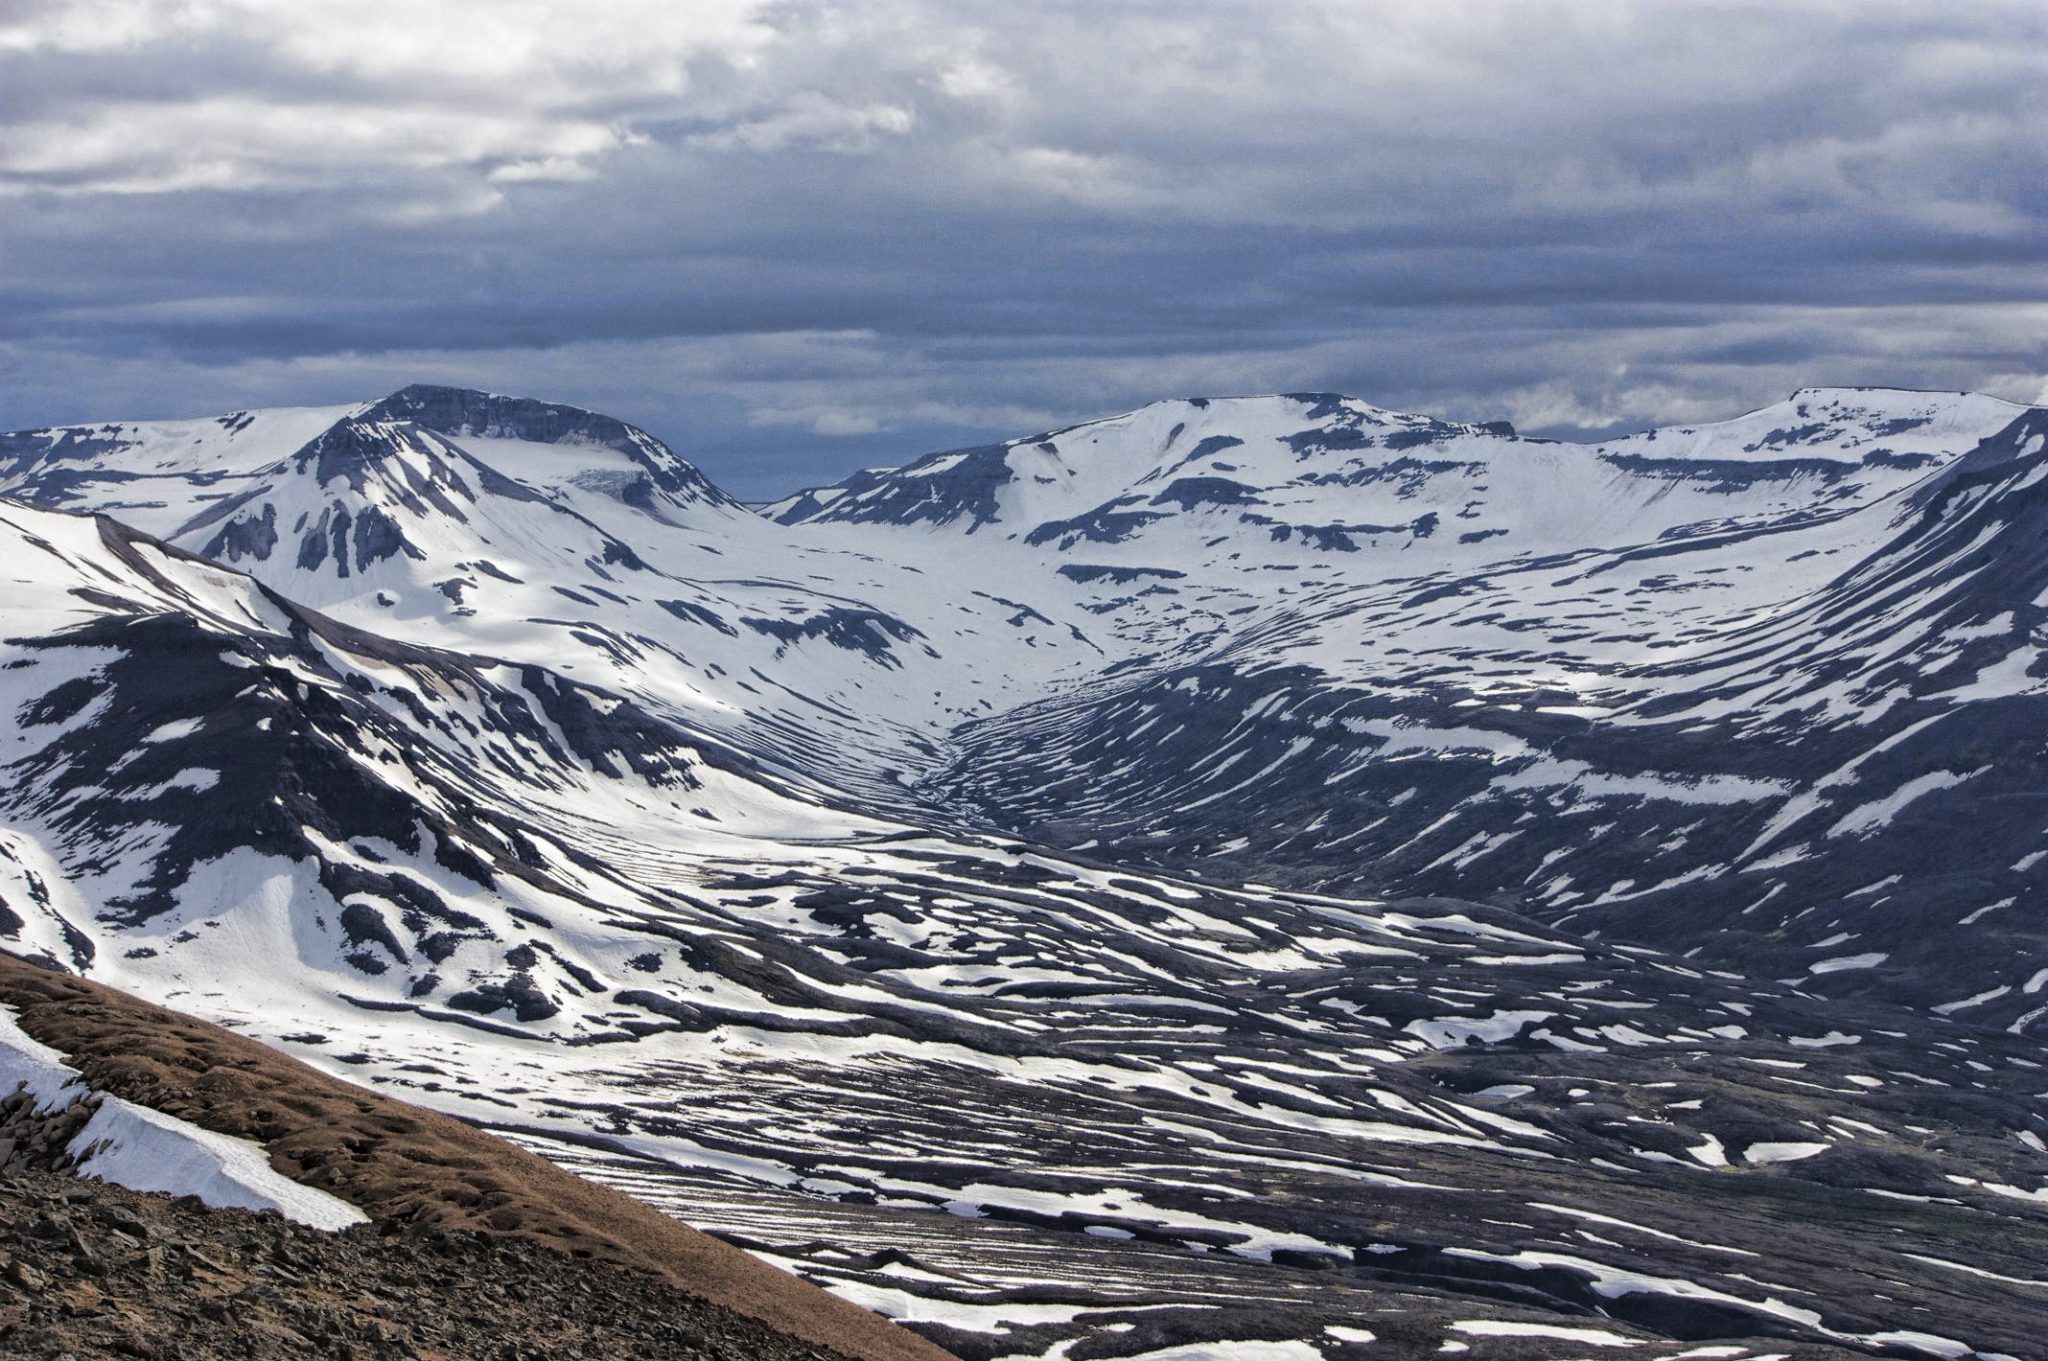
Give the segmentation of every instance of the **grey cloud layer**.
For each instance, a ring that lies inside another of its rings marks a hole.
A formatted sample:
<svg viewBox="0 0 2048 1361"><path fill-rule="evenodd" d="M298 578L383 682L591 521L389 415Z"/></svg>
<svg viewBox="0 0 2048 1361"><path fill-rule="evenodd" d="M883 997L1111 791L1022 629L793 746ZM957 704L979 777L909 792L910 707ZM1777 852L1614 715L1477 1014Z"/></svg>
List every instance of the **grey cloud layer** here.
<svg viewBox="0 0 2048 1361"><path fill-rule="evenodd" d="M598 403L685 442L713 474L749 495L948 441L1063 422L1174 393L1339 387L1380 402L1568 431L1728 413L1807 382L1890 382L2037 397L2048 362L2048 11L2037 5L1559 3L1151 4L758 4L156 1L33 6L0 24L0 219L5 229L0 425L362 396L425 377Z"/></svg>

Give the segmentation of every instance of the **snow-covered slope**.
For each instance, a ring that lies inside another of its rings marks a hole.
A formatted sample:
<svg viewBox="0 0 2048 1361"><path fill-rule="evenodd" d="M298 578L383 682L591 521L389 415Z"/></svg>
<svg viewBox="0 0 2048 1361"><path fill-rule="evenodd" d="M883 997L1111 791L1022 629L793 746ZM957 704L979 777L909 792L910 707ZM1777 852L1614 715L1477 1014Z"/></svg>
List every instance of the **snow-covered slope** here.
<svg viewBox="0 0 2048 1361"><path fill-rule="evenodd" d="M342 415L301 444L273 450L268 461L245 457L232 480L200 473L158 478L152 526L180 547L251 572L293 599L380 635L538 664L615 688L654 708L739 740L799 780L819 775L902 798L896 771L933 764L933 745L953 725L1040 694L1051 676L1083 673L1104 657L1083 631L1001 591L962 585L942 568L808 543L735 504L645 433L584 411L448 389L412 388ZM123 510L126 482L67 482L58 497L32 476L76 431L13 436L23 474L0 482L63 508ZM138 449L171 437L145 428Z"/></svg>
<svg viewBox="0 0 2048 1361"><path fill-rule="evenodd" d="M1501 1299L1756 1353L1749 1340L1942 1356L2023 1346L2028 1246L2042 1233L2040 837L2040 412L1957 395L1814 391L1734 422L1579 448L1313 397L1180 404L862 479L755 516L639 432L586 412L443 388L340 411L291 448L238 447L230 478L167 467L149 485L169 547L125 526L0 501L0 554L9 563L0 700L13 725L0 812L0 934L15 948L222 1020L475 1120L712 1223L975 1356L1035 1355L1140 1329L1155 1349L1272 1337L1348 1358L1330 1325L1386 1332L1420 1291L1438 1343L1478 1337ZM74 507L129 495L121 479L36 481L71 432L7 437L17 491Z"/></svg>
<svg viewBox="0 0 2048 1361"><path fill-rule="evenodd" d="M117 422L0 434L0 493L57 508L102 511L155 535L168 535L193 514L195 506L233 496L251 476L362 407L344 406L242 411L207 419L148 422Z"/></svg>
<svg viewBox="0 0 2048 1361"><path fill-rule="evenodd" d="M942 784L1008 826L1152 864L1204 864L1321 890L1455 893L1510 904L1548 919L1691 952L1834 994L1876 993L2039 1034L2048 943L2038 851L2048 834L2048 774L2037 739L2048 691L2039 620L2044 415L2034 410L1916 485L1847 513L1789 527L1739 528L1636 548L1444 574L1424 582L1332 589L1264 617L1200 664L1145 673L1105 692L1050 700L978 727Z"/></svg>
<svg viewBox="0 0 2048 1361"><path fill-rule="evenodd" d="M1315 554L1367 554L1370 563L1341 565L1346 574L1407 575L1441 566L1642 542L1738 520L1802 515L1883 494L1968 448L2025 409L1979 395L1837 389L1801 391L1784 402L1719 425L1665 430L1595 446L1518 438L1507 424L1463 425L1396 413L1330 394L1161 402L1130 414L1012 443L941 454L796 495L766 509L778 521L931 527L1053 550L1071 560L1178 569L1237 563L1248 569L1315 561Z"/></svg>
<svg viewBox="0 0 2048 1361"><path fill-rule="evenodd" d="M1311 889L1473 895L1789 978L1936 1007L1965 1002L2001 1026L2039 1022L2036 816L2021 811L2036 773L2017 752L1988 783L1917 726L1942 707L1944 736L2030 704L2029 596L1957 563L1875 594L1869 585L1931 492L2018 442L2037 413L1983 396L1814 389L1734 420L1583 446L1519 439L1503 427L1454 425L1325 395L1172 402L1029 440L942 455L794 498L757 518L644 433L600 415L521 399L422 386L346 412L297 448L260 460L253 432L303 430L315 413L246 414L210 428L235 446L236 492L160 453L201 423L133 430L122 449L65 456L66 468L131 467L146 448L174 541L374 635L533 665L607 689L822 796L937 825L993 826L1167 868L1234 872ZM125 483L33 481L82 431L8 437L27 489L72 505ZM2026 542L2025 489L1985 487L2003 542ZM1996 552L1926 526L1922 558ZM2000 647L2001 670L1964 678L1945 659ZM1844 650L1920 673L1881 683ZM1884 864L1917 887L1865 894ZM1793 824L1827 818L1801 845L1780 844ZM1945 819L1967 821L1971 837L1931 834Z"/></svg>

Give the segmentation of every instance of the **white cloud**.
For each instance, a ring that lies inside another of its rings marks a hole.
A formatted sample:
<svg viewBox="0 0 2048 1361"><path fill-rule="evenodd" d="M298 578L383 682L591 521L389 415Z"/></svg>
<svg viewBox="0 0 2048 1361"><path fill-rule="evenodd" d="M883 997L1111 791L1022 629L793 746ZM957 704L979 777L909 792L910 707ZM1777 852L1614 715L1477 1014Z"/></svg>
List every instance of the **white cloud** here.
<svg viewBox="0 0 2048 1361"><path fill-rule="evenodd" d="M110 86L80 84L43 92L10 129L0 171L16 192L172 193L189 189L288 189L373 180L379 173L454 166L496 184L586 179L614 152L641 139L631 125L636 118L687 111L692 69L702 62L743 67L776 38L760 0L612 0L594 7L533 0L255 0L82 0L33 7L0 26L0 56L20 72L25 62L91 56L118 76ZM123 89L114 60L127 62L139 94Z"/></svg>
<svg viewBox="0 0 2048 1361"><path fill-rule="evenodd" d="M381 172L473 166L487 175L513 164L552 168L554 179L628 143L624 131L601 124L494 112L340 102L281 105L231 94L166 105L106 99L73 120L31 122L14 127L0 153L0 169L18 189L37 183L72 192L163 193L184 189L300 187Z"/></svg>
<svg viewBox="0 0 2048 1361"><path fill-rule="evenodd" d="M1519 204L1565 211L1804 196L1942 213L1992 232L2013 230L2008 184L1971 191L1956 183L1954 147L2024 141L2040 131L2040 102L1987 99L1984 90L2036 84L2048 66L2038 10L1988 3L1930 33L1923 13L1891 0L1858 4L1786 3L1733 20L1726 6L1694 0L1386 0L1257 7L1219 0L1160 8L1030 3L996 9L935 1L610 0L600 5L520 0L75 0L31 6L0 26L0 62L59 61L92 53L109 83L32 83L4 170L18 191L176 192L182 188L294 188L437 164L501 185L603 175L621 147L642 136L759 154L899 150L907 174L948 173L960 193L1237 221L1332 222L1357 213L1356 189L1414 198L1466 184ZM1869 98L1869 79L1881 69L1886 97ZM124 61L144 93L123 91Z"/></svg>
<svg viewBox="0 0 2048 1361"><path fill-rule="evenodd" d="M939 72L936 82L938 88L946 95L956 100L1006 102L1018 94L1015 82L1000 67L970 55L952 63Z"/></svg>
<svg viewBox="0 0 2048 1361"><path fill-rule="evenodd" d="M1180 0L1170 5L944 0L129 0L13 0L0 19L0 71L11 121L0 141L10 268L0 279L0 336L8 344L0 419L148 413L111 399L155 390L191 408L281 400L348 375L356 396L418 376L518 388L709 423L747 446L819 436L848 453L903 440L1013 434L1177 394L1341 387L1389 405L1574 429L1726 414L1809 382L1898 382L2034 395L2040 385L2048 129L2048 12L2035 0L1934 7L1897 0L1792 0L1742 7L1706 0Z"/></svg>
<svg viewBox="0 0 2048 1361"><path fill-rule="evenodd" d="M183 34L202 32L221 22L221 6L187 0L19 0L0 21L0 54L70 53L111 51L139 48Z"/></svg>
<svg viewBox="0 0 2048 1361"><path fill-rule="evenodd" d="M908 134L915 120L911 109L887 103L842 105L812 91L800 91L783 107L727 127L689 136L688 145L713 150L773 153L788 150L808 150L850 154L872 150L880 137Z"/></svg>

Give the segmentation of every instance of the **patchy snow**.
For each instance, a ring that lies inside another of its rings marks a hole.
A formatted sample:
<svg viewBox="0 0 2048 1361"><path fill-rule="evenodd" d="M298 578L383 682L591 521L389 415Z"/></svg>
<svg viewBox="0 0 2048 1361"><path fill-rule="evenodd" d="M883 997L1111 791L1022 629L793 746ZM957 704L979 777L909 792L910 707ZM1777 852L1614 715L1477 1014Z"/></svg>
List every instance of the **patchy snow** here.
<svg viewBox="0 0 2048 1361"><path fill-rule="evenodd" d="M1818 961L1809 966L1809 974L1820 975L1850 970L1874 968L1884 963L1889 956L1887 952L1868 952L1853 955L1832 957Z"/></svg>
<svg viewBox="0 0 2048 1361"><path fill-rule="evenodd" d="M1551 1019L1555 1012L1528 1010L1501 1010L1476 1018L1454 1017L1415 1020L1402 1028L1437 1049L1455 1048L1471 1042L1494 1043L1511 1038L1525 1026Z"/></svg>
<svg viewBox="0 0 2048 1361"><path fill-rule="evenodd" d="M1801 1161L1828 1151L1833 1145L1822 1142L1785 1141L1765 1141L1748 1144L1741 1154L1743 1161L1753 1164L1768 1164Z"/></svg>
<svg viewBox="0 0 2048 1361"><path fill-rule="evenodd" d="M1630 1338L1604 1329L1503 1320L1453 1321L1450 1329L1473 1336L1553 1339L1607 1348L1627 1348L1647 1345L1643 1340Z"/></svg>
<svg viewBox="0 0 2048 1361"><path fill-rule="evenodd" d="M2036 692L2022 610L1902 610L1901 600L1969 607L1929 562L1873 557L1901 536L1907 494L2021 409L1947 394L1808 393L1739 421L1571 447L1319 397L1173 403L820 491L788 525L647 488L643 448L357 423L375 457L326 470L204 429L130 438L105 465L158 458L149 523L360 631L325 633L236 574L101 537L89 521L7 507L9 640L152 616L193 620L236 674L203 721L162 705L129 706L140 777L70 751L108 712L120 648L9 644L0 697L16 714L64 686L84 704L7 735L32 762L0 828L0 898L25 918L12 943L60 962L85 938L97 976L267 1034L322 1032L306 1056L459 1116L610 1139L654 1168L718 1180L717 1213L766 1192L975 1219L1061 1218L1073 1259L1014 1268L1007 1285L1088 1284L1090 1254L1179 1246L1250 1269L1286 1251L1343 1259L1335 1233L1299 1232L1285 1197L1357 1186L1395 1194L1499 1196L1512 1163L1632 1178L1651 1162L1791 1162L1796 1121L1721 1124L1728 1087L1655 1096L1614 1136L1594 1129L1524 1059L1594 1106L1619 1074L1721 1070L1812 1103L1829 1138L1899 1137L1887 1110L1914 1084L1972 1082L1962 1049L1906 1060L1875 1024L1846 1035L1805 990L1911 982L1923 959L1896 927L1913 878L1858 863L1991 785L1956 773L1963 701ZM246 782L220 745L296 733L307 697L379 720L310 733L389 823L361 832L343 798L267 845L177 860L171 838ZM1798 1284L1707 1273L1702 1254L1746 1253L1631 1223L1625 1190L1544 1232L1661 1290L1795 1298ZM843 1288L999 1335L1066 1294L959 1304L930 1273L900 1265ZM1702 905L1703 941L1782 940L1782 968L1627 946L1637 925ZM2022 1035L2038 1019L2004 991L2013 955L1987 947L1983 966L1930 995ZM936 831L929 802L989 798L974 827L1074 827L1091 865L1013 839ZM387 516L404 547L338 571L322 518L337 506ZM1986 945L2017 928L2020 885L1978 886L1940 908ZM1435 876L1397 907L1348 897L1359 864ZM108 910L161 873L181 885L159 915L118 924ZM236 545L276 528L276 552L207 547L227 522L207 512L238 496ZM1564 915L1560 930L1492 908L1447 911L1436 893ZM1314 894L1232 883L1297 863ZM1824 731L1824 779L1776 743ZM2007 1169L1970 1199L2035 1199ZM1985 865L2025 876L2039 861L2016 844ZM480 885L451 864L525 867ZM276 711L228 733L243 698ZM1883 610L1850 589L1882 576ZM218 467L234 493L181 475ZM1973 528L1946 557L1996 542Z"/></svg>
<svg viewBox="0 0 2048 1361"><path fill-rule="evenodd" d="M1727 1167L1729 1163L1725 1149L1720 1139L1711 1134L1702 1134L1703 1142L1687 1150L1690 1156L1702 1165L1710 1167Z"/></svg>

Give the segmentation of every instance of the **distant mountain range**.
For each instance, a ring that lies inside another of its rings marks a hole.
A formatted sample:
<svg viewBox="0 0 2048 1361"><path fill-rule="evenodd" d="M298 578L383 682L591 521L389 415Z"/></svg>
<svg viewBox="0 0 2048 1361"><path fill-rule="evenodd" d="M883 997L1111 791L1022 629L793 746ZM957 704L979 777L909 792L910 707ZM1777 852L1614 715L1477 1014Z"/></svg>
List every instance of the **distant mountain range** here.
<svg viewBox="0 0 2048 1361"><path fill-rule="evenodd" d="M2048 631L2048 411L1967 394L1817 388L1737 419L1579 446L1386 411L1330 394L1162 402L1125 416L864 473L751 510L645 431L575 407L418 386L368 404L0 434L1 649L0 938L14 950L239 1027L316 1064L481 1123L707 1225L976 1359L1271 1343L1270 1358L1579 1355L1571 1327L1769 1355L2025 1356L2048 1258Z"/></svg>

